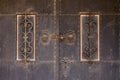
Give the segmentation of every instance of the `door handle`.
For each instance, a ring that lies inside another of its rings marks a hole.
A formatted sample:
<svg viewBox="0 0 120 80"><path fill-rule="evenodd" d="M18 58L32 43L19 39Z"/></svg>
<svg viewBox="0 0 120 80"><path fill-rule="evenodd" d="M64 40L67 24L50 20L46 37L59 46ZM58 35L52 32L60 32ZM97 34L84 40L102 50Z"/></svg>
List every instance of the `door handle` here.
<svg viewBox="0 0 120 80"><path fill-rule="evenodd" d="M64 33L54 34L52 35L52 39L55 39L61 41L67 41L65 42L69 45L74 44L76 37L76 36L75 32L71 31L66 32L68 33L62 34Z"/></svg>
<svg viewBox="0 0 120 80"><path fill-rule="evenodd" d="M52 39L60 40L61 41L65 40L66 36L65 38L65 35L61 34L53 34L52 37Z"/></svg>

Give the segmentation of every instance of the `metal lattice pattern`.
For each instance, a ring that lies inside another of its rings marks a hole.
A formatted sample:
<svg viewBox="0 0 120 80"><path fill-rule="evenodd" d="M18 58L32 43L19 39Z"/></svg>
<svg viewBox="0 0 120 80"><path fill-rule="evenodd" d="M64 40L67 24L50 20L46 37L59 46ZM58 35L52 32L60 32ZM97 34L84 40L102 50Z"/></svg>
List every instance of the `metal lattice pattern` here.
<svg viewBox="0 0 120 80"><path fill-rule="evenodd" d="M20 61L35 61L35 15L17 15L17 60Z"/></svg>
<svg viewBox="0 0 120 80"><path fill-rule="evenodd" d="M89 14L91 15L87 14L88 15L84 14L86 15L80 15L81 21L80 25L81 23L81 61L99 61L99 15L93 15Z"/></svg>

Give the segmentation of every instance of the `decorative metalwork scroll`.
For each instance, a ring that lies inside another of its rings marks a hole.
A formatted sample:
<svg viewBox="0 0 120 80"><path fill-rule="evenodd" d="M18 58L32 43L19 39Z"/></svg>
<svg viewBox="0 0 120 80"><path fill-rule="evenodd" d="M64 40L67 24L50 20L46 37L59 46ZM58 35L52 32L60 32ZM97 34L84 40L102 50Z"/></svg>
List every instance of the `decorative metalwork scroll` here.
<svg viewBox="0 0 120 80"><path fill-rule="evenodd" d="M20 61L35 61L35 28L36 20L35 22L36 16L34 15L17 15L17 60Z"/></svg>
<svg viewBox="0 0 120 80"><path fill-rule="evenodd" d="M74 61L72 58L64 57L60 60L60 62L62 66L63 77L66 79L68 77L70 70L71 64L75 62Z"/></svg>
<svg viewBox="0 0 120 80"><path fill-rule="evenodd" d="M100 55L99 48L99 30L100 32L99 27L99 14L94 14L87 13L83 14L80 14L80 37L81 35L80 39L80 43L81 47L80 45L81 49L80 48L81 55L81 61L98 61L100 60L99 53Z"/></svg>

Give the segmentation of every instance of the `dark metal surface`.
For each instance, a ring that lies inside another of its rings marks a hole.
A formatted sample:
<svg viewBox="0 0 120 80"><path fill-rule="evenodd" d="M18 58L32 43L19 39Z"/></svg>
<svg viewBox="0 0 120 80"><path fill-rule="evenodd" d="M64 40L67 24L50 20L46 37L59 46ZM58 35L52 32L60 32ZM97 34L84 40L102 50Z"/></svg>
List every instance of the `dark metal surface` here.
<svg viewBox="0 0 120 80"><path fill-rule="evenodd" d="M8 0L0 0L0 80L120 80L120 0ZM80 12L99 12L100 14L100 61L94 62L91 61L85 62L80 61L80 50L81 52L80 43ZM16 16L21 13L25 13L26 12L31 12L36 15L36 21L35 26L36 24L35 40L36 44L35 51L35 61L18 61L17 58L17 20ZM54 35L60 35L60 37L58 38L53 39L52 36Z"/></svg>

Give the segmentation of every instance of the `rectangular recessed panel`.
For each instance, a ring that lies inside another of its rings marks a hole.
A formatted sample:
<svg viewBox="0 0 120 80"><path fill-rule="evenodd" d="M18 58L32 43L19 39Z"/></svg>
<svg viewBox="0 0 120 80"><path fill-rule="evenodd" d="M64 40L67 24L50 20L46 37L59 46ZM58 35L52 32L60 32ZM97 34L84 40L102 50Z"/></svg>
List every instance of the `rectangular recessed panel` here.
<svg viewBox="0 0 120 80"><path fill-rule="evenodd" d="M80 38L80 43L81 47L80 45L81 49L80 53L81 55L81 61L99 61L100 57L99 56L100 52L99 51L99 43L100 45L99 40L99 30L100 32L99 27L99 14L88 14L90 13L86 14L86 13L84 14L80 14L80 35L81 33Z"/></svg>
<svg viewBox="0 0 120 80"><path fill-rule="evenodd" d="M36 20L35 22L36 16L34 15L17 15L17 60L20 61L35 61L35 28Z"/></svg>

